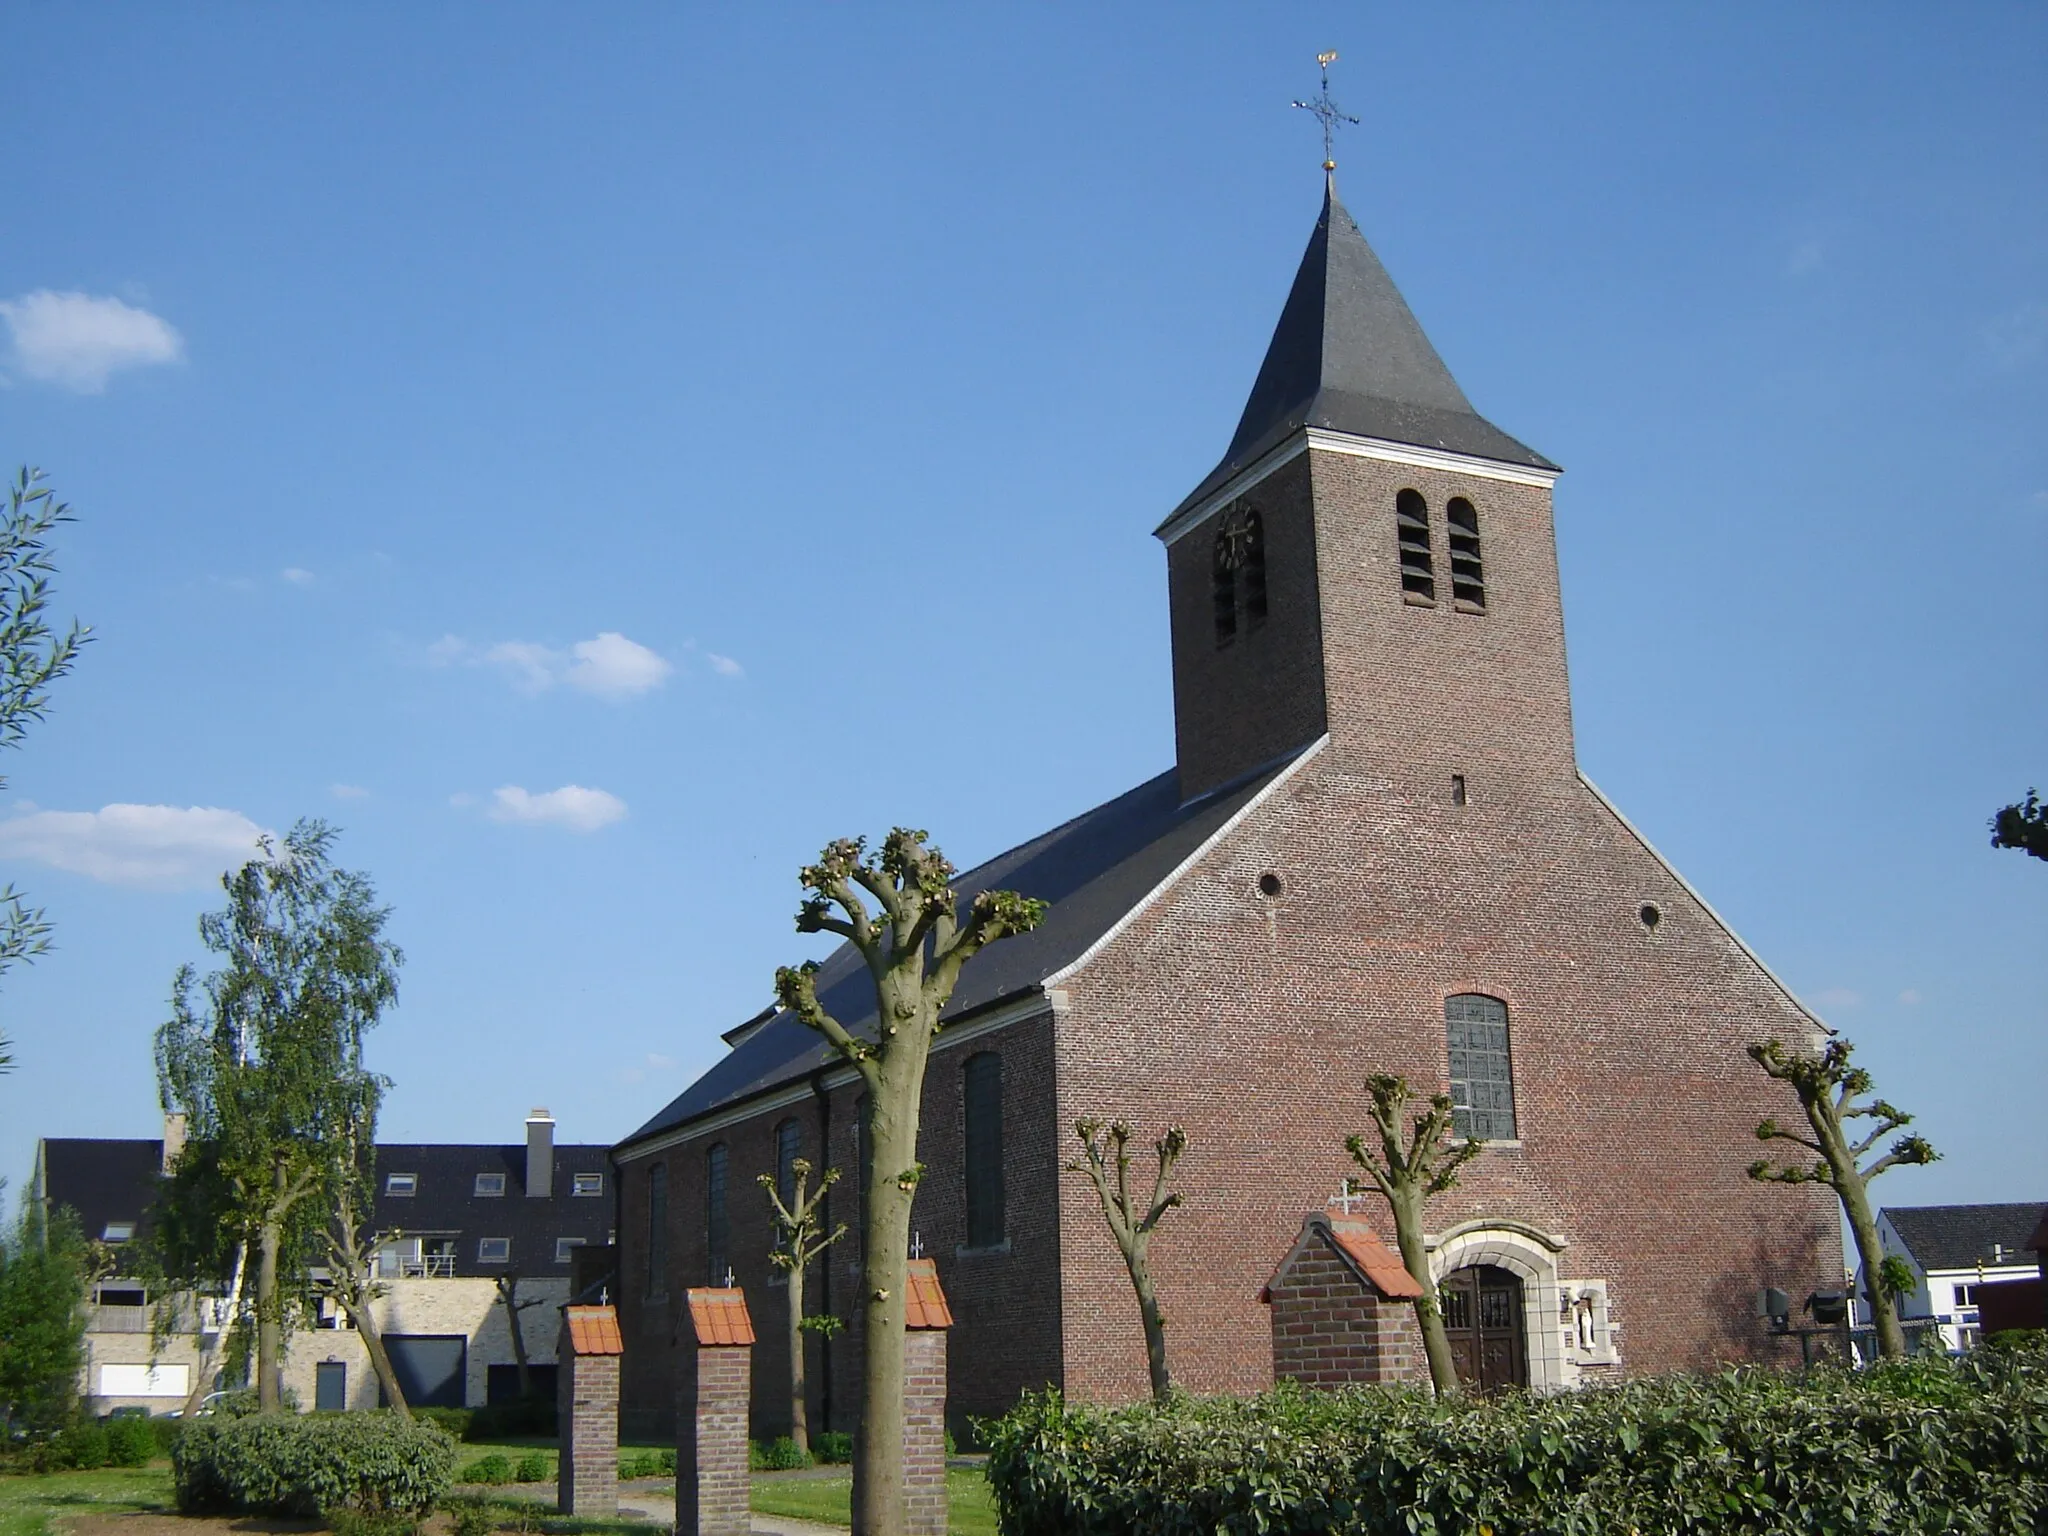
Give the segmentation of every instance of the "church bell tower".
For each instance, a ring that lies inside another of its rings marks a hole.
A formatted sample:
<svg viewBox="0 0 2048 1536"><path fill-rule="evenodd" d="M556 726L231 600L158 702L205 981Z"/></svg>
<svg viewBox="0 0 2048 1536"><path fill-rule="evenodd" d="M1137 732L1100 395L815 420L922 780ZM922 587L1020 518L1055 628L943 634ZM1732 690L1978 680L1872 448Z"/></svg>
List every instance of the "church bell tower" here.
<svg viewBox="0 0 2048 1536"><path fill-rule="evenodd" d="M1483 419L1467 400L1341 201L1330 177L1317 221L1233 439L1220 462L1156 531L1167 547L1180 791L1190 801L1326 734L1339 771L1384 781L1391 794L1465 802L1466 796L1564 793L1575 772L1550 495L1559 467Z"/></svg>

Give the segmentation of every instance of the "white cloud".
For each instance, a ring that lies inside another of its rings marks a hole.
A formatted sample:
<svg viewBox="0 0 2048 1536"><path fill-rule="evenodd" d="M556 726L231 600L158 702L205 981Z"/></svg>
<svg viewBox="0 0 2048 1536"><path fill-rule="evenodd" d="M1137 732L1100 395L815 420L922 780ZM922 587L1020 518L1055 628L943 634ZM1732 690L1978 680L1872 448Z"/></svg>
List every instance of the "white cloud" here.
<svg viewBox="0 0 2048 1536"><path fill-rule="evenodd" d="M617 702L659 687L674 670L673 665L656 652L613 630L573 644L565 651L536 642L507 640L483 647L449 634L427 648L427 660L434 665L492 666L504 671L521 691L538 694L561 683Z"/></svg>
<svg viewBox="0 0 2048 1536"><path fill-rule="evenodd" d="M734 659L717 653L707 652L706 657L713 670L721 676L735 678L743 675L743 667Z"/></svg>
<svg viewBox="0 0 2048 1536"><path fill-rule="evenodd" d="M269 834L241 813L225 809L113 803L96 812L39 811L0 822L0 856L32 860L111 884L156 889L182 889L205 886L222 871L245 861L257 851L258 839Z"/></svg>
<svg viewBox="0 0 2048 1536"><path fill-rule="evenodd" d="M1923 1001L1923 995L1916 989L1909 988L1902 991L1898 997L1898 1001L1901 1005L1914 1006Z"/></svg>
<svg viewBox="0 0 2048 1536"><path fill-rule="evenodd" d="M337 783L330 786L330 792L335 798L345 800L354 800L368 798L371 792L367 788L351 784Z"/></svg>
<svg viewBox="0 0 2048 1536"><path fill-rule="evenodd" d="M54 383L81 393L100 393L113 373L122 369L178 361L184 352L182 339L176 330L158 316L113 298L41 289L0 303L0 314L11 334L11 365L27 378Z"/></svg>
<svg viewBox="0 0 2048 1536"><path fill-rule="evenodd" d="M314 581L314 574L306 569L295 567L287 567L281 573L282 579L289 583L296 585L307 585Z"/></svg>
<svg viewBox="0 0 2048 1536"><path fill-rule="evenodd" d="M1860 993L1844 987L1831 987L1822 990L1814 995L1814 1001L1819 1005L1826 1008L1849 1008L1857 1006L1862 1001Z"/></svg>
<svg viewBox="0 0 2048 1536"><path fill-rule="evenodd" d="M494 820L510 823L558 825L580 833L594 832L627 816L626 803L606 791L571 784L551 791L535 794L515 785L496 789L488 815Z"/></svg>
<svg viewBox="0 0 2048 1536"><path fill-rule="evenodd" d="M673 670L672 664L655 652L615 632L602 632L593 639L578 642L570 648L574 659L567 669L566 680L573 686L606 698L624 698L658 687Z"/></svg>

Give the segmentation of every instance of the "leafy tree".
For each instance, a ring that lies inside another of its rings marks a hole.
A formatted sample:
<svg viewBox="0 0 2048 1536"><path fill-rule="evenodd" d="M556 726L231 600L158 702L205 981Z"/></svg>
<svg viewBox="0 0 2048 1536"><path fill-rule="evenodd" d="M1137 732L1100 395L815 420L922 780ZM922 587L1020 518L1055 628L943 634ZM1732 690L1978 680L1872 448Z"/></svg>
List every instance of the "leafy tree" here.
<svg viewBox="0 0 2048 1536"><path fill-rule="evenodd" d="M390 909L378 906L368 877L332 865L333 827L305 819L275 848L266 840L259 855L222 879L229 903L200 919L201 941L225 963L201 982L189 964L174 980L171 1019L157 1031L156 1052L162 1106L188 1116L189 1136L160 1195L163 1265L171 1278L196 1291L218 1293L226 1284L230 1247L246 1242L255 1254L254 1328L258 1403L267 1412L282 1405L281 1365L287 1329L316 1294L311 1273L332 1220L362 1176L354 1150L373 1147L375 1118L387 1082L363 1065L363 1037L395 999L401 951L382 936Z"/></svg>
<svg viewBox="0 0 2048 1536"><path fill-rule="evenodd" d="M1813 1164L1775 1164L1761 1158L1748 1169L1751 1179L1789 1184L1818 1183L1833 1187L1847 1216L1863 1268L1880 1351L1885 1357L1902 1358L1907 1349L1897 1310L1897 1293L1887 1283L1886 1259L1868 1196L1868 1182L1893 1166L1929 1164L1940 1156L1928 1141L1917 1135L1899 1136L1884 1153L1866 1166L1861 1161L1882 1139L1910 1124L1913 1118L1881 1099L1858 1103L1874 1086L1868 1071L1851 1065L1852 1044L1836 1037L1818 1053L1789 1052L1776 1040L1750 1046L1747 1051L1769 1076L1791 1085L1812 1131L1811 1138L1780 1127L1774 1119L1765 1119L1756 1130L1758 1140L1791 1142L1816 1154ZM1857 1140L1849 1123L1867 1119L1874 1124Z"/></svg>
<svg viewBox="0 0 2048 1536"><path fill-rule="evenodd" d="M1066 1165L1069 1170L1087 1173L1095 1189L1106 1221L1123 1258L1140 1306L1153 1399L1163 1402L1173 1393L1166 1351L1165 1324L1149 1269L1149 1243L1153 1232L1167 1211L1184 1202L1181 1193L1167 1191L1173 1168L1186 1149L1187 1139L1183 1129L1172 1125L1154 1145L1157 1162L1151 1195L1142 1205L1134 1203L1129 1186L1129 1125L1121 1120L1108 1125L1106 1137L1100 1120L1082 1119L1074 1128L1084 1147L1084 1156Z"/></svg>
<svg viewBox="0 0 2048 1536"><path fill-rule="evenodd" d="M790 1163L794 1182L787 1202L777 1186L776 1175L763 1173L757 1180L772 1203L778 1239L769 1260L787 1276L788 1339L790 1353L792 1440L798 1451L809 1454L804 1337L810 1319L805 1318L805 1273L809 1265L849 1231L843 1222L827 1235L823 1231L823 1204L829 1189L839 1178L838 1168L827 1168L821 1175L816 1190L807 1188L812 1166L807 1159L797 1158Z"/></svg>
<svg viewBox="0 0 2048 1536"><path fill-rule="evenodd" d="M40 1437L63 1427L75 1408L85 1326L84 1299L90 1273L88 1251L74 1215L63 1208L40 1219L32 1202L26 1202L11 1230L0 1232L0 1414L8 1439L16 1435Z"/></svg>
<svg viewBox="0 0 2048 1536"><path fill-rule="evenodd" d="M1412 1092L1406 1078L1377 1073L1368 1080L1378 1144L1375 1151L1360 1134L1351 1135L1346 1148L1390 1204L1403 1264L1422 1290L1415 1304L1434 1390L1440 1396L1458 1390L1456 1363L1450 1348L1437 1288L1431 1277L1424 1240L1423 1213L1428 1199L1456 1185L1458 1170L1482 1150L1476 1138L1452 1144L1453 1104L1447 1092L1433 1095L1425 1113L1414 1115L1405 1142L1401 1121Z"/></svg>
<svg viewBox="0 0 2048 1536"><path fill-rule="evenodd" d="M2048 860L2048 805L2039 800L2036 790L2030 788L2023 800L2000 809L1991 820L1992 835L1991 843L1994 848L2018 849L2034 857Z"/></svg>
<svg viewBox="0 0 2048 1536"><path fill-rule="evenodd" d="M874 852L860 839L835 840L799 877L810 894L799 909L795 927L802 933L832 932L855 946L867 964L877 1001L876 1038L857 1037L821 1006L815 989L816 962L777 970L777 1000L830 1043L859 1074L868 1092L862 1132L873 1158L865 1179L863 1298L865 1346L863 1400L855 1462L853 1517L857 1536L901 1536L905 1528L903 1437L905 1295L911 1208L923 1167L917 1160L919 1114L927 1058L942 1015L966 962L988 944L1038 926L1046 904L1008 891L983 891L974 897L963 919L952 883L954 868L920 831L896 828Z"/></svg>
<svg viewBox="0 0 2048 1536"><path fill-rule="evenodd" d="M48 686L69 672L90 632L75 622L61 636L50 628L46 613L54 567L47 540L57 525L74 520L70 506L55 499L39 469L22 468L9 490L7 511L0 519L0 749L19 745L29 725L44 718ZM0 973L48 951L50 927L41 908L31 908L11 883L0 887ZM0 1033L0 1072L11 1070L12 1056L6 1036Z"/></svg>

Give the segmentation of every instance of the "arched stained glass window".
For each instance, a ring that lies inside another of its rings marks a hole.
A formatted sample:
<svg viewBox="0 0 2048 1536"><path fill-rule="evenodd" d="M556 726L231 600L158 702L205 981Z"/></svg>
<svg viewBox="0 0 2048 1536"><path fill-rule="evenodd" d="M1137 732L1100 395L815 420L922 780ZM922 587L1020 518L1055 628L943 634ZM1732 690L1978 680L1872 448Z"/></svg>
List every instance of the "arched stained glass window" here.
<svg viewBox="0 0 2048 1536"><path fill-rule="evenodd" d="M1445 1006L1454 1136L1487 1140L1515 1140L1516 1131L1507 1006L1497 998L1475 994L1449 996Z"/></svg>
<svg viewBox="0 0 2048 1536"><path fill-rule="evenodd" d="M665 1295L668 1264L668 1168L665 1162L657 1162L650 1168L648 1178L645 1294L650 1298Z"/></svg>

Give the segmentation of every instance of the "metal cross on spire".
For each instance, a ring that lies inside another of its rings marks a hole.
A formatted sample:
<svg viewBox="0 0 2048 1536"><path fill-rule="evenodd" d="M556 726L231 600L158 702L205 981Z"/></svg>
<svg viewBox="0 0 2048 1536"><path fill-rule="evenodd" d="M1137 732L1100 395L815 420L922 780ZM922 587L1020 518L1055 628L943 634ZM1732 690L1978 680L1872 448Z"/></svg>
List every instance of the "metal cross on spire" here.
<svg viewBox="0 0 2048 1536"><path fill-rule="evenodd" d="M1321 73L1321 93L1310 100L1293 100L1292 107L1310 111L1320 122L1323 136L1324 170L1334 172L1334 135L1340 124L1359 125L1359 118L1342 112L1329 96L1328 67L1339 58L1337 52L1333 50L1317 54Z"/></svg>

